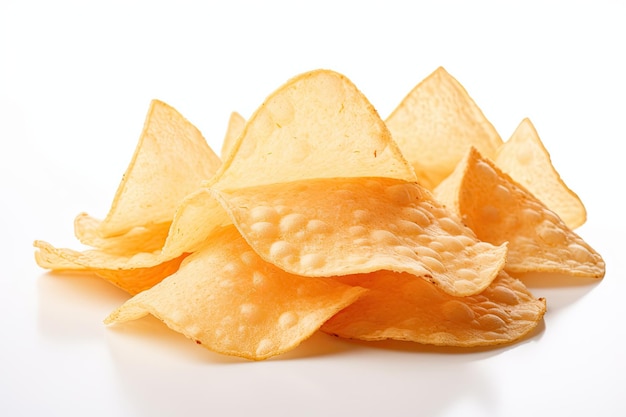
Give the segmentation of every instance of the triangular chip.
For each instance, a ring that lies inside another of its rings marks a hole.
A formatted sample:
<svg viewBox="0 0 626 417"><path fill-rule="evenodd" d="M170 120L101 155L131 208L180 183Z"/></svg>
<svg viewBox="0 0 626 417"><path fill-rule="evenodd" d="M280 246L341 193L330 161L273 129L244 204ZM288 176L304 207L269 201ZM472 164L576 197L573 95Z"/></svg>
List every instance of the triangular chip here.
<svg viewBox="0 0 626 417"><path fill-rule="evenodd" d="M523 337L534 329L543 317L546 307L545 300L535 298L520 281L509 276L503 272L480 294L466 297L455 297L424 281L407 274L396 274L385 271L364 275L357 275L336 278L339 282L360 286L370 290L358 300L334 316L323 325L322 331L346 338L373 341L391 339L443 346L470 347L511 343Z"/></svg>
<svg viewBox="0 0 626 417"><path fill-rule="evenodd" d="M531 121L527 117L518 126L511 137L500 147L494 160L497 166L513 178L531 192L548 207L560 216L563 221L573 230L586 222L586 210L581 200L564 182L552 164L550 156Z"/></svg>
<svg viewBox="0 0 626 417"><path fill-rule="evenodd" d="M412 90L389 116L386 120L386 124L407 160L412 164L421 183L431 190L452 172L470 146L477 148L484 154L492 158L502 143L501 137L460 83L443 68L439 67Z"/></svg>
<svg viewBox="0 0 626 417"><path fill-rule="evenodd" d="M218 231L207 239L206 245L186 259L177 272L149 290L143 292L130 299L108 317L105 322L111 324L137 319L148 314L154 315L171 328L209 349L224 354L233 355L255 360L262 360L285 352L294 348L316 331L330 317L356 300L365 290L327 279L298 277L287 273L263 261L247 244L234 227L230 226Z"/></svg>
<svg viewBox="0 0 626 417"><path fill-rule="evenodd" d="M230 116L229 121L227 128L223 141L221 151L221 159L227 159L227 155L232 151L233 146L243 131L246 123L245 118L236 112L232 112Z"/></svg>
<svg viewBox="0 0 626 417"><path fill-rule="evenodd" d="M352 82L342 75L328 70L317 70L297 76L289 81L270 96L249 120L218 173L209 185L221 189L233 189L252 186L317 178L378 176L415 180L414 172L402 155L384 123L371 104Z"/></svg>
<svg viewBox="0 0 626 417"><path fill-rule="evenodd" d="M505 270L512 273L544 272L582 277L599 278L603 277L605 272L605 264L600 255L572 230L552 211L522 186L502 171L490 160L481 156L477 150L472 148L456 169L435 191L435 196L448 207L460 214L465 224L474 230L479 239L498 245L508 241L509 248Z"/></svg>
<svg viewBox="0 0 626 417"><path fill-rule="evenodd" d="M107 216L101 223L95 225L97 234L102 237L109 237L123 234L138 226L149 226L172 221L175 210L185 196L199 188L202 183L213 176L221 164L219 157L215 154L197 128L188 121L173 108L159 100L152 100L143 130L131 161L119 186Z"/></svg>
<svg viewBox="0 0 626 417"><path fill-rule="evenodd" d="M366 173L406 179L415 179L413 171L402 155L373 107L346 77L331 71L319 70L296 77L273 93L252 117L233 146L228 159L209 184L225 189L270 182L292 181L309 178L340 176L360 176ZM113 270L149 268L195 250L213 228L224 224L228 218L222 208L202 189L181 202L161 250L155 250L155 241L150 241L148 247L132 253L121 253L106 246L106 250L92 250L81 253L68 249L56 249L40 241L34 243L42 253L37 256L40 265L52 269ZM108 219L123 218L128 226L139 227L146 224L146 219L136 218L141 211L130 203L141 201L149 206L147 197L126 202L133 190L140 192L139 179L144 177L144 164L136 163L149 155L156 157L156 134L145 132L129 169L127 179L122 183ZM178 183L175 179L193 171L195 180L201 180L213 172L214 165L205 172L180 169L180 165L174 164L160 174L173 177L174 181L152 182L152 186L164 193L177 189ZM96 220L86 217L80 223L83 236L89 237L91 243L104 244L93 229L103 227ZM119 240L126 239L137 242L130 228ZM147 122L146 132L160 129ZM160 166L164 157L158 163L147 161L148 167ZM194 166L201 163L197 157L189 156ZM162 151L176 154L177 150L163 147ZM128 205L129 214L126 218L121 209ZM183 188L188 191L197 181L193 181ZM120 221L106 220L102 223L120 224ZM170 109L157 103L153 106L158 109ZM179 154L171 158L182 158L185 153Z"/></svg>
<svg viewBox="0 0 626 417"><path fill-rule="evenodd" d="M447 292L458 296L475 294L487 287L503 267L506 256L506 244L496 246L478 240L472 230L464 226L457 216L444 208L432 198L431 193L418 184L391 178L331 178L259 186L225 192L213 191L228 210L238 228L254 249L266 260L291 273L308 276L328 276L364 273L383 269L410 273L425 278Z"/></svg>

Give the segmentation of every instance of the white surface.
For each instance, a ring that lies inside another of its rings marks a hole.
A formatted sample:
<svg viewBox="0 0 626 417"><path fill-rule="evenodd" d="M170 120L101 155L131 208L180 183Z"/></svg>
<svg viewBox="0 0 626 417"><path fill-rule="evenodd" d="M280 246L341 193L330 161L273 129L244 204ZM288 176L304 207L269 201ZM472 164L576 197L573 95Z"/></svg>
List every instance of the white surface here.
<svg viewBox="0 0 626 417"><path fill-rule="evenodd" d="M625 3L616 1L519 3L439 2L437 7L404 6L411 2L348 3L317 1L301 5L289 2L216 2L200 7L188 2L103 2L98 6L76 1L35 2L0 1L0 226L2 243L0 285L0 415L90 416L243 415L435 415L440 416L625 415L626 365L623 352L626 280L623 196L626 160L620 146L624 140L626 52ZM47 274L33 263L33 239L78 248L72 234L72 218L81 211L103 217L136 144L150 99L159 98L171 104L198 126L217 151L233 109L248 117L270 92L298 73L322 67L341 71L357 84L384 118L416 84L441 64L460 81L506 140L524 116L533 121L563 178L580 195L588 209L588 222L578 232L605 257L608 272L602 283L572 280L530 283L535 295L547 297L549 310L538 334L519 344L498 349L460 352L396 343L372 345L344 342L319 333L289 354L258 363L212 354L149 318L118 329L105 328L101 320L127 296L98 278Z"/></svg>

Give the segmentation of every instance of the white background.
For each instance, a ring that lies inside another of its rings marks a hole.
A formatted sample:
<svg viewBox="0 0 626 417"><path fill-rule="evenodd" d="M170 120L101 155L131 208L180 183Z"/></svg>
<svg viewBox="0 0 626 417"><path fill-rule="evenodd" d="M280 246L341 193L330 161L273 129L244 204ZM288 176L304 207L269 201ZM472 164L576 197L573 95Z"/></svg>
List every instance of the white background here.
<svg viewBox="0 0 626 417"><path fill-rule="evenodd" d="M626 363L623 351L626 281L623 200L626 158L621 150L625 137L626 3L617 1L561 2L415 2L346 2L318 0L309 2L243 1L200 2L174 1L43 2L0 0L0 332L0 415L90 416L249 415L368 415L505 416L550 415L625 416ZM319 333L288 354L261 363L213 354L165 328L155 319L140 320L122 328L106 328L101 321L128 296L93 276L48 274L34 264L32 240L43 239L60 246L79 248L72 234L73 217L81 211L103 217L135 147L151 99L158 98L175 107L201 130L218 152L231 110L248 117L272 91L292 76L320 67L344 73L363 91L384 118L415 85L440 65L458 78L505 140L525 116L531 118L561 175L588 207L588 222L577 231L606 258L608 272L602 282L568 279L529 283L534 294L547 298L549 310L538 333L520 344L496 349L461 351L398 343L364 344L344 342Z"/></svg>

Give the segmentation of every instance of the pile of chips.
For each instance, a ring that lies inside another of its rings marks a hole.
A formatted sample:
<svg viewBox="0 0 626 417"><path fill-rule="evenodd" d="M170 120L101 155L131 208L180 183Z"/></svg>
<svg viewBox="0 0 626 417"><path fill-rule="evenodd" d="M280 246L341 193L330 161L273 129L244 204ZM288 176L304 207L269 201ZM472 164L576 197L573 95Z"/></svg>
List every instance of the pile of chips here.
<svg viewBox="0 0 626 417"><path fill-rule="evenodd" d="M534 297L522 282L524 273L540 273L602 278L606 267L600 255L572 230L586 221L585 207L560 178L529 119L524 120L510 139L504 142L457 80L440 67L415 87L385 121L349 79L331 70L317 70L297 76L271 94L248 120L233 112L219 158L196 128L168 104L152 101L137 148L104 220L80 213L74 222L77 240L93 249L82 251L55 247L43 241L35 241L37 263L48 270L93 272L132 295L104 321L109 325L118 324L152 314L171 328L212 351L259 361L293 349L318 330L343 338L371 341L392 339L444 346L472 347L513 343L527 336L545 316L546 300Z"/></svg>

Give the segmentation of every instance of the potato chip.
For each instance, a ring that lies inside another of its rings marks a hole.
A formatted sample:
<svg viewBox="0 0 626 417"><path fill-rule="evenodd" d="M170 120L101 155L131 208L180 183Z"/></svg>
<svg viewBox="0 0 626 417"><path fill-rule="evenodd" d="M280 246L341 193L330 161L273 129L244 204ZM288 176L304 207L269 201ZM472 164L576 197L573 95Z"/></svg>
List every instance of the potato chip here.
<svg viewBox="0 0 626 417"><path fill-rule="evenodd" d="M506 244L495 246L478 240L472 230L464 226L456 216L439 205L427 190L417 184L391 178L330 178L252 187L228 192L213 191L228 210L238 228L254 249L267 261L291 273L306 276L330 276L370 272L383 269L410 273L425 278L447 292L458 296L475 294L486 288L504 266L506 255Z"/></svg>
<svg viewBox="0 0 626 417"><path fill-rule="evenodd" d="M412 90L386 119L386 123L394 139L407 159L412 165L421 183L431 190L452 172L469 147L473 146L486 156L493 157L502 143L501 137L460 83L443 68L439 67Z"/></svg>
<svg viewBox="0 0 626 417"><path fill-rule="evenodd" d="M371 105L349 80L335 72L322 70L304 74L291 80L271 95L250 120L234 145L228 160L210 183L214 187L227 188L272 181L281 182L321 176L356 176L366 172L386 176L414 179L414 173L393 142L383 122ZM229 221L223 209L202 189L181 203L161 249L155 249L157 240L145 240L149 249L133 246L133 242L141 242L129 230L120 240L129 239L128 247L139 250L135 252L125 252L105 246L106 250L90 250L82 253L68 249L57 249L40 241L35 242L35 246L46 253L36 259L47 259L41 266L52 269L71 268L81 270L119 270L152 267L192 251L215 228ZM132 194L125 188L139 190L140 180L148 181L150 177L142 174L145 164L134 163L129 168L127 178L120 188L111 212L117 213ZM83 227L81 234L91 242L104 246L95 228L103 227L93 218L83 217L75 223ZM144 134L133 160L156 149L150 144L155 135ZM175 142L165 142L161 148L164 153L185 156L179 148L168 149L164 146ZM171 193L175 183L166 181L156 188L164 193ZM282 119L283 126L276 125L279 115L287 116L286 112L292 115L290 119ZM159 206L145 203L145 210L161 211ZM185 172L199 180L206 175L197 170L195 175ZM132 227L145 226L145 220L136 220ZM151 231L140 230L144 239ZM162 175L172 175L170 166ZM152 214L144 213L146 218L155 218ZM159 182L152 182L148 187L157 186ZM207 174L214 172L212 164ZM111 214L107 217L114 219L117 215ZM129 214L127 225L131 226ZM306 156L297 150L306 151ZM153 161L154 167L160 164Z"/></svg>
<svg viewBox="0 0 626 417"><path fill-rule="evenodd" d="M81 241L87 236L97 235L103 238L121 235L138 226L164 228L159 224L171 222L176 208L185 196L199 188L203 181L210 179L221 165L221 161L209 146L199 130L170 106L158 100L153 99L136 150L119 186L107 216L101 223L93 223L90 230L80 229L78 236ZM97 241L89 239L84 244L92 244Z"/></svg>
<svg viewBox="0 0 626 417"><path fill-rule="evenodd" d="M173 259L168 260L151 267L118 270L102 269L98 269L92 270L96 275L108 281L112 284L132 295L134 295L149 289L177 271L181 263L189 254L186 253Z"/></svg>
<svg viewBox="0 0 626 417"><path fill-rule="evenodd" d="M570 229L574 229L582 225L586 220L586 210L581 200L563 181L551 162L550 155L541 141L537 132L530 120L526 118L518 126L514 133L498 150L494 160L497 166L513 178L527 189L560 217Z"/></svg>
<svg viewBox="0 0 626 417"><path fill-rule="evenodd" d="M187 258L177 272L149 290L142 292L126 302L105 320L106 324L120 323L151 314L163 321L167 326L209 349L222 354L233 355L255 360L261 360L283 353L296 347L318 329L331 316L357 299L366 290L327 279L302 277L291 275L262 260L247 244L233 225L219 230L207 239L205 246Z"/></svg>
<svg viewBox="0 0 626 417"><path fill-rule="evenodd" d="M244 118L240 114L236 112L232 112L229 121L224 139L222 144L221 153L221 159L227 159L227 155L231 152L234 144L243 131L246 122Z"/></svg>
<svg viewBox="0 0 626 417"><path fill-rule="evenodd" d="M83 244L112 254L127 255L142 252L152 252L160 250L163 246L167 237L171 222L167 222L146 226L138 226L134 227L124 234L110 237L102 237L98 232L98 227L101 221L85 213L81 213L74 219L74 228L75 234Z"/></svg>
<svg viewBox="0 0 626 417"><path fill-rule="evenodd" d="M482 157L476 149L472 148L457 168L435 191L435 196L449 208L460 214L465 224L475 231L478 238L496 245L508 242L509 248L505 270L513 274L519 273L540 272L562 274L581 277L600 278L604 276L605 264L601 256L573 231L552 211L528 191L503 172L490 159Z"/></svg>
<svg viewBox="0 0 626 417"><path fill-rule="evenodd" d="M134 295L104 321L108 324L121 323L152 314L175 331L216 352L260 361L295 348L318 329L344 337L366 340L398 339L445 346L479 346L515 342L533 330L545 313L545 300L534 298L521 282L505 273L550 272L599 277L605 275L603 259L538 199L491 163L503 141L459 83L441 67L413 90L388 119L423 180L449 208L443 205L423 186L373 106L345 76L323 69L294 77L268 97L248 122L233 111L222 146L223 165L195 127L165 103L153 101L133 158L104 221L83 213L73 223L78 240L94 249L78 251L36 241L36 262L51 270L90 271ZM512 140L508 146L526 151L529 147Z"/></svg>
<svg viewBox="0 0 626 417"><path fill-rule="evenodd" d="M424 281L405 273L399 274L386 271L380 271L365 275L354 275L336 278L340 282L365 288L369 290L358 300L338 313L323 325L321 330L340 337L370 341L391 339L443 346L469 347L493 345L515 342L531 332L541 320L546 310L545 300L535 298L526 288L522 282L509 276L503 272L480 294L464 297L455 297Z"/></svg>
<svg viewBox="0 0 626 417"><path fill-rule="evenodd" d="M268 184L318 178L378 176L397 178L411 181L415 179L414 172L401 153L385 125L372 105L358 89L344 76L330 70L316 70L293 78L271 95L253 115L237 140L219 172L209 184L213 187L226 190Z"/></svg>
<svg viewBox="0 0 626 417"><path fill-rule="evenodd" d="M39 250L36 254L36 258L41 267L52 269L72 269L76 270L107 269L115 270L151 267L197 249L213 229L231 222L225 211L206 189L200 189L183 200L174 216L166 241L161 249L151 252L140 252L125 254L121 254L114 251L105 251L97 249L86 250L81 252L65 248L56 248L46 242L37 240L34 244Z"/></svg>
<svg viewBox="0 0 626 417"><path fill-rule="evenodd" d="M186 197L176 213L163 248L152 252L140 252L128 254L121 254L116 251L105 251L97 249L78 251L67 248L57 248L43 241L38 240L33 243L36 248L35 259L40 267L59 271L68 270L93 272L132 294L138 288L144 288L147 282L157 282L165 277L164 271L171 271L177 260L195 251L200 247L206 238L215 228L232 223L225 211L207 190L202 189ZM139 283L132 283L134 274L141 278ZM146 276L151 272L155 274L151 278Z"/></svg>

